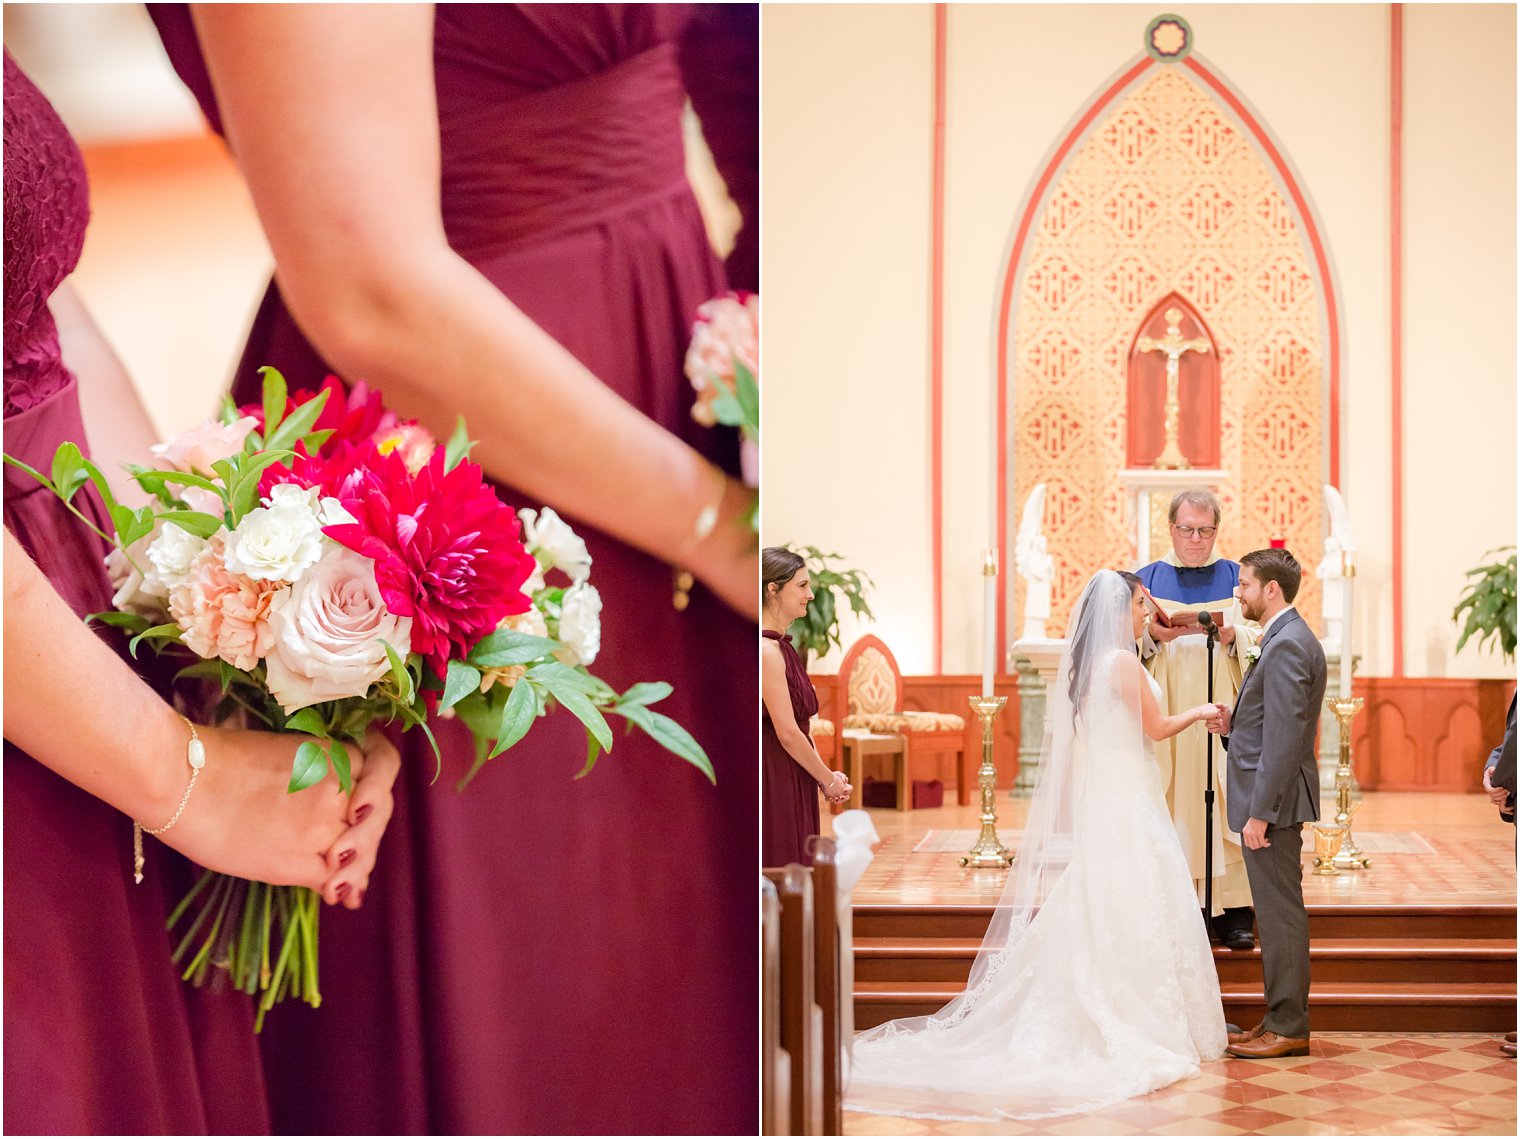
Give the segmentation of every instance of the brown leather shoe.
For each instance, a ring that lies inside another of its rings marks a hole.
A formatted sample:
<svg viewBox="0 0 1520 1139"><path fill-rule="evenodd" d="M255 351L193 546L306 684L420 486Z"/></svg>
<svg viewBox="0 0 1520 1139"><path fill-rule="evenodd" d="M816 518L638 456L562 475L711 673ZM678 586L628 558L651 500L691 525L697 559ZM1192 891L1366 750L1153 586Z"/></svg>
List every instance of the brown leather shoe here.
<svg viewBox="0 0 1520 1139"><path fill-rule="evenodd" d="M1520 1051L1520 1046L1515 1043L1503 1042L1500 1046L1503 1054L1513 1058L1517 1058L1517 1051Z"/></svg>
<svg viewBox="0 0 1520 1139"><path fill-rule="evenodd" d="M1264 1030L1256 1039L1228 1046L1227 1052L1234 1057L1255 1059L1310 1055L1310 1042L1308 1038L1295 1039L1282 1036L1269 1030Z"/></svg>
<svg viewBox="0 0 1520 1139"><path fill-rule="evenodd" d="M1505 1041L1512 1044L1517 1043L1517 1034L1515 1031L1511 1031L1505 1034Z"/></svg>
<svg viewBox="0 0 1520 1139"><path fill-rule="evenodd" d="M1254 1040L1261 1036L1265 1030L1264 1021L1247 1031L1228 1033L1228 1044L1232 1045L1241 1044Z"/></svg>

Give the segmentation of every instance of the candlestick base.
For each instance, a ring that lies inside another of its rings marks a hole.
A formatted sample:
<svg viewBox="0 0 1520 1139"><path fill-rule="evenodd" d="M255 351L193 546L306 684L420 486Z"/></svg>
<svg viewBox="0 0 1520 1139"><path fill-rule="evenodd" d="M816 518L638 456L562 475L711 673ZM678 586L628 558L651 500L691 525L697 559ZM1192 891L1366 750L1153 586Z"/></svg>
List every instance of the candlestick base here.
<svg viewBox="0 0 1520 1139"><path fill-rule="evenodd" d="M959 860L961 865L972 868L1005 869L1014 862L1015 856L1001 841L997 835L996 770L993 758L993 721L1006 704L1007 698L1000 696L971 696L967 700L980 719L982 726L983 755L978 774L979 787L981 794L981 830L975 843Z"/></svg>

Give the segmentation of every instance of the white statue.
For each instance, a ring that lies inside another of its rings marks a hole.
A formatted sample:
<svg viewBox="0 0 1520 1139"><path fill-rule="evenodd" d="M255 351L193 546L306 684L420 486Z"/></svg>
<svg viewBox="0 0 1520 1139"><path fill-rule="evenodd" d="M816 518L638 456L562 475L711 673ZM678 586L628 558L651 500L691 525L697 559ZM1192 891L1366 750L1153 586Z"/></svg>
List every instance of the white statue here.
<svg viewBox="0 0 1520 1139"><path fill-rule="evenodd" d="M1040 640L1046 637L1045 624L1051 614L1051 584L1054 574L1054 559L1047 551L1046 540L1041 531L1046 484L1037 484L1026 500L1015 546L1015 566L1026 584L1022 640Z"/></svg>
<svg viewBox="0 0 1520 1139"><path fill-rule="evenodd" d="M1343 622L1346 592L1340 583L1347 577L1348 553L1354 559L1356 546L1350 523L1349 513L1338 489L1328 484L1323 487L1325 507L1330 520L1330 534L1324 545L1322 558L1315 570L1315 576L1325 584L1322 589L1323 600L1322 609L1326 624L1324 642L1339 647L1343 640Z"/></svg>

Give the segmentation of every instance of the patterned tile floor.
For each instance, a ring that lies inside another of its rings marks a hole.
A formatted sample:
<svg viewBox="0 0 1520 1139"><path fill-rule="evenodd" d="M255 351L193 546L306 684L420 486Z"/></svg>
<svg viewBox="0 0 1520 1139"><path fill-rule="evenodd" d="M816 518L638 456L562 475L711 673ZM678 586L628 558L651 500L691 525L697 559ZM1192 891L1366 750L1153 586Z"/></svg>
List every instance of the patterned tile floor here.
<svg viewBox="0 0 1520 1139"><path fill-rule="evenodd" d="M1516 1135L1516 1063L1499 1052L1497 1036L1465 1034L1410 1034L1322 1033L1313 1038L1310 1056L1266 1062L1228 1059L1204 1065L1198 1076L1095 1114L1024 1122L952 1123L846 1113L844 1134L896 1136L986 1135Z"/></svg>
<svg viewBox="0 0 1520 1139"><path fill-rule="evenodd" d="M1498 1036L1474 1034L1413 1034L1323 1033L1315 1035L1310 1056L1265 1062L1228 1059L1205 1065L1199 1076L1094 1115L1023 1123L944 1123L845 1113L846 1135L1240 1135L1512 1135L1516 1134L1516 1063L1498 1051ZM1376 856L1370 871L1327 878L1305 875L1306 900L1316 904L1391 905L1428 903L1515 904L1515 834L1478 794L1368 793L1355 819L1365 831L1419 833L1437 853ZM932 810L870 812L884 843L855 893L856 902L883 904L991 904L1007 879L1003 872L963 869L953 853L912 853L927 829L978 828L978 810L953 805ZM999 794L999 829L1020 829L1028 802Z"/></svg>
<svg viewBox="0 0 1520 1139"><path fill-rule="evenodd" d="M1480 795L1375 792L1366 794L1356 816L1356 826L1370 832L1417 832L1437 853L1375 855L1371 869L1328 878L1305 873L1305 897L1310 904L1357 905L1423 904L1435 899L1445 904L1515 904L1515 833ZM969 870L958 866L956 854L912 851L928 830L979 829L979 808L951 806L917 811L873 810L869 812L884 843L855 890L855 902L877 904L994 904L1007 876L998 870ZM1029 801L1000 792L998 830L1021 830ZM1305 861L1312 860L1312 840L1306 836Z"/></svg>

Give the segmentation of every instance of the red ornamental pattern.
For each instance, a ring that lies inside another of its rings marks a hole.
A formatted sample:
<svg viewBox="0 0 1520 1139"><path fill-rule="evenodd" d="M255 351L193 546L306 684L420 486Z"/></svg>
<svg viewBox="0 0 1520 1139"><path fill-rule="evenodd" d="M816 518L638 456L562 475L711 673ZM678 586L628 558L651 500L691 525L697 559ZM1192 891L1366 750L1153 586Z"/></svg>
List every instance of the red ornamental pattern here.
<svg viewBox="0 0 1520 1139"><path fill-rule="evenodd" d="M1202 313L1215 339L1221 368L1221 465L1230 474L1224 487L1221 554L1235 557L1281 532L1306 569L1298 606L1317 629L1321 594L1312 572L1322 550L1321 493L1325 440L1320 289L1294 210L1244 128L1180 67L1158 65L1141 84L1106 112L1079 146L1041 204L1024 262L1013 326L1014 518L1036 483L1048 486L1044 527L1055 565L1050 633L1062 635L1071 606L1094 569L1133 564L1118 473L1125 463L1127 351L1141 321L1165 294L1175 289ZM1021 580L1009 626L1016 634L1023 611Z"/></svg>

